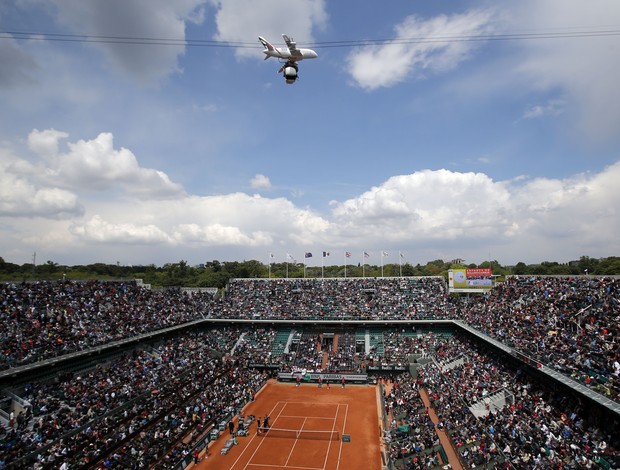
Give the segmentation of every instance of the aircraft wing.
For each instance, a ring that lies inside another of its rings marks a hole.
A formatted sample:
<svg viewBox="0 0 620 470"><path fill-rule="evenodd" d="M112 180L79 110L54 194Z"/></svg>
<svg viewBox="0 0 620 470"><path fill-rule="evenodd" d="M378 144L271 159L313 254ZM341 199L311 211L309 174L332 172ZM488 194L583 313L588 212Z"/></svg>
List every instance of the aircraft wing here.
<svg viewBox="0 0 620 470"><path fill-rule="evenodd" d="M301 51L297 48L296 43L293 39L288 37L287 35L283 34L282 36L289 50L292 59L298 58L302 58L302 55Z"/></svg>

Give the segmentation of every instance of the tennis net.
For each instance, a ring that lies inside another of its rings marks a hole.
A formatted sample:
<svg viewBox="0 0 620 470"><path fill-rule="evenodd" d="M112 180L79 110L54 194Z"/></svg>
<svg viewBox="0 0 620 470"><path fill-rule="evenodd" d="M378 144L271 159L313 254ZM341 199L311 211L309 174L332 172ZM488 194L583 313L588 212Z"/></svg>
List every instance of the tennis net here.
<svg viewBox="0 0 620 470"><path fill-rule="evenodd" d="M340 439L340 433L336 430L329 431L323 430L297 430L274 428L261 428L261 432L260 435L267 437L277 437L301 439L326 440L336 441Z"/></svg>

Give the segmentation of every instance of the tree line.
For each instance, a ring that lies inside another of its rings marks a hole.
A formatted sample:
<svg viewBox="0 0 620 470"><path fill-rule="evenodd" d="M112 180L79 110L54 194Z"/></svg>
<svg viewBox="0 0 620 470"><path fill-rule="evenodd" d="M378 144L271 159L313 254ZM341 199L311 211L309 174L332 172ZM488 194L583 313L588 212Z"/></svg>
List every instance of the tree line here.
<svg viewBox="0 0 620 470"><path fill-rule="evenodd" d="M224 287L230 278L304 278L328 278L345 277L345 265L333 265L321 267L309 267L297 262L266 264L255 260L243 261L223 261L213 260L197 266L191 266L184 260L159 266L153 264L128 266L100 263L70 266L62 265L50 260L41 264L26 263L21 265L7 262L0 256L0 280L9 281L58 280L109 279L138 278L156 287L182 286L187 287ZM583 256L578 260L567 263L545 261L537 264L528 264L520 262L513 266L503 266L495 260L476 264L458 264L440 259L428 262L424 265L403 264L368 265L346 265L346 277L381 277L415 276L447 276L448 270L463 268L491 268L495 274L501 277L508 275L620 275L620 257L596 258Z"/></svg>

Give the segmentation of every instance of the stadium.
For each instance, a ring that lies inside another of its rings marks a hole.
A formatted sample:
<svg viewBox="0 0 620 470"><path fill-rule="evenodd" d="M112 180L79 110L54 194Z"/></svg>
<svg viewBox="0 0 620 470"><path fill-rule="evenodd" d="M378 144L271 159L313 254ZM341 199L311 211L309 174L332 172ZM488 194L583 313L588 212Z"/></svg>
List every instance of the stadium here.
<svg viewBox="0 0 620 470"><path fill-rule="evenodd" d="M0 468L162 468L261 468L379 468L402 469L443 468L620 468L619 279L612 276L513 276L472 296L456 295L443 277L231 279L224 289L155 289L138 281L46 281L0 284L1 349ZM372 455L361 467L350 448L373 438ZM292 446L287 464L268 460L286 445ZM269 424L259 422L271 393L275 402ZM306 405L288 406L302 400L282 397L304 392ZM333 411L322 397L343 399ZM319 447L326 449L315 462L310 455ZM372 424L354 425L355 413ZM299 464L293 464L293 447L300 449ZM257 446L241 465L241 459L251 445ZM361 399L370 392L370 405Z"/></svg>
<svg viewBox="0 0 620 470"><path fill-rule="evenodd" d="M313 0L0 0L0 469L305 470L620 469L620 92L620 25L620 1L507 0L365 2Z"/></svg>

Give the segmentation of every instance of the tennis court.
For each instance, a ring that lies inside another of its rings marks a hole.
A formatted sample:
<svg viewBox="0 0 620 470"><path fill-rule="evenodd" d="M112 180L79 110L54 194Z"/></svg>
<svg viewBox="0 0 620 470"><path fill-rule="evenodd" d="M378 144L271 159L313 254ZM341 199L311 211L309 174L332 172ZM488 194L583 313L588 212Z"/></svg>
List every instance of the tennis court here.
<svg viewBox="0 0 620 470"><path fill-rule="evenodd" d="M352 385L343 388L336 386L318 388L316 384L304 384L298 387L290 383L268 383L257 396L256 400L244 409L244 416L254 415L264 421L264 416L269 415L270 429L258 435L256 424L252 425L248 436L238 438L238 445L232 447L227 455L221 455L220 450L230 436L227 431L210 447L208 459L199 464L199 468L210 468L238 470L278 469L339 470L354 468L381 469L376 386ZM350 437L350 442L343 442L343 435Z"/></svg>

